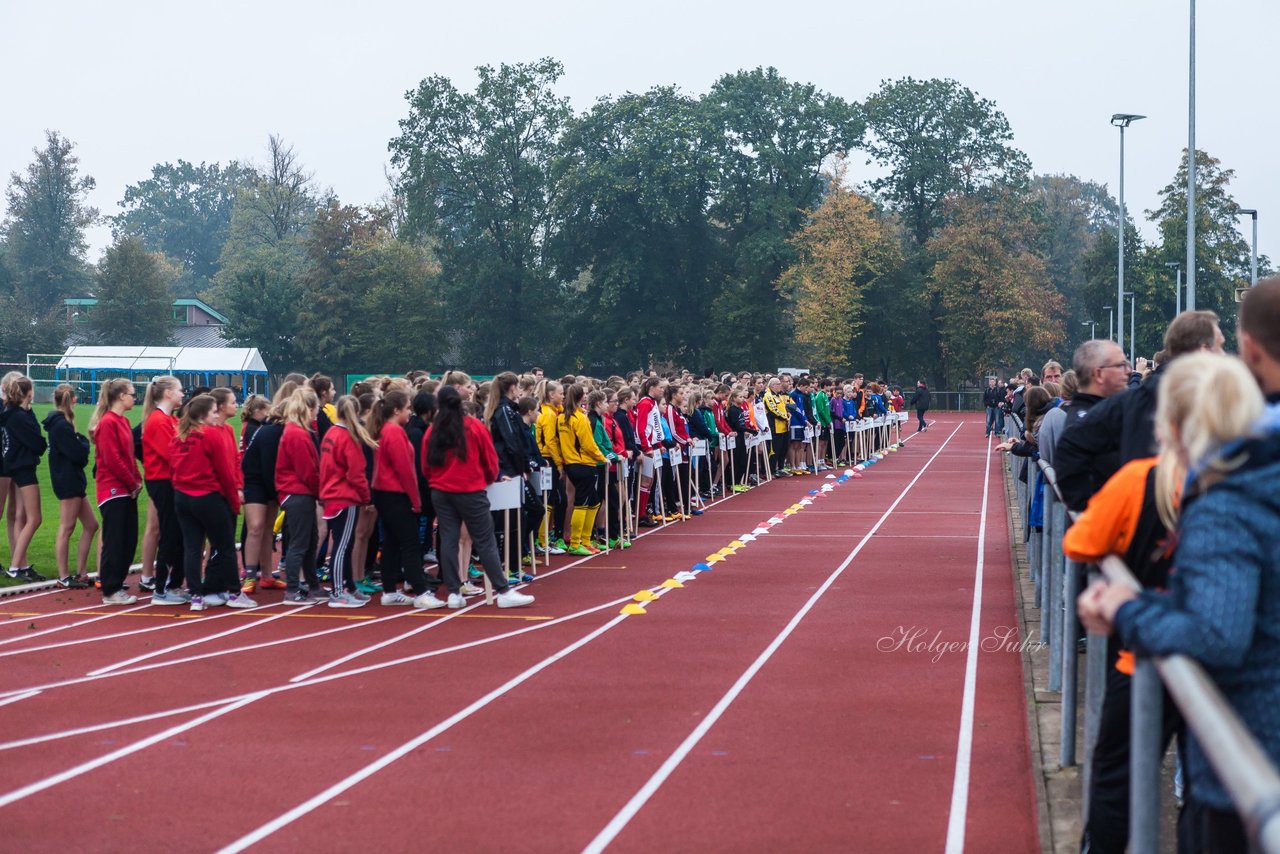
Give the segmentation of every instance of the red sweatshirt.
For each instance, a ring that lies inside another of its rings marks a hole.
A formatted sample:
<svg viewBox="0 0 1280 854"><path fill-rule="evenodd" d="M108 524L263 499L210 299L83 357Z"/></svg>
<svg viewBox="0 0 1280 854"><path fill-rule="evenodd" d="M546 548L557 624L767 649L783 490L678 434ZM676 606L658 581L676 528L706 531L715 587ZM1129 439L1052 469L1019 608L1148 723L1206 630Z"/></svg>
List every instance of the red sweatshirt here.
<svg viewBox="0 0 1280 854"><path fill-rule="evenodd" d="M313 433L292 423L287 423L282 434L278 449L275 473L275 481L280 505L290 495L319 496L319 455Z"/></svg>
<svg viewBox="0 0 1280 854"><path fill-rule="evenodd" d="M111 499L130 495L143 484L136 465L132 429L126 417L108 410L102 417L93 433L93 440L96 447L95 483L97 502L99 506Z"/></svg>
<svg viewBox="0 0 1280 854"><path fill-rule="evenodd" d="M323 505L324 518L332 518L348 507L369 504L371 500L369 484L365 474L366 461L360 446L343 424L335 424L326 433L320 449L320 487L319 496Z"/></svg>
<svg viewBox="0 0 1280 854"><path fill-rule="evenodd" d="M665 412L674 438L680 446L688 446L690 442L687 426L687 421L683 413L673 405L667 405Z"/></svg>
<svg viewBox="0 0 1280 854"><path fill-rule="evenodd" d="M240 505L236 472L238 468L234 451L227 444L219 427L213 425L194 429L184 441L175 436L172 442L172 482L175 490L190 496L200 496L217 493L225 498L233 515L238 514Z"/></svg>
<svg viewBox="0 0 1280 854"><path fill-rule="evenodd" d="M149 480L163 480L171 478L171 464L172 442L177 430L178 419L171 414L166 415L162 410L157 408L151 412L143 424L142 435L144 477Z"/></svg>
<svg viewBox="0 0 1280 854"><path fill-rule="evenodd" d="M237 488L243 488L243 473L239 464L241 454L234 428L229 424L217 425L216 432L220 434L226 443L234 464Z"/></svg>
<svg viewBox="0 0 1280 854"><path fill-rule="evenodd" d="M724 404L713 398L710 404L717 430L723 435L733 432L727 423L726 414L726 408Z"/></svg>
<svg viewBox="0 0 1280 854"><path fill-rule="evenodd" d="M375 457L375 471L372 485L373 489L388 492L401 492L408 496L414 513L420 512L421 502L415 465L415 455L407 433L401 425L390 422L383 425Z"/></svg>
<svg viewBox="0 0 1280 854"><path fill-rule="evenodd" d="M430 466L428 460L428 449L433 427L429 428L424 436L421 459L423 472L431 487L444 492L463 493L482 491L497 479L498 467L496 451L489 431L480 420L466 415L464 422L466 445L466 460L459 460L452 451L446 452L445 464L439 468Z"/></svg>
<svg viewBox="0 0 1280 854"><path fill-rule="evenodd" d="M647 454L652 452L661 445L663 434L658 420L657 403L653 398L646 395L641 397L634 410L636 431L641 450Z"/></svg>

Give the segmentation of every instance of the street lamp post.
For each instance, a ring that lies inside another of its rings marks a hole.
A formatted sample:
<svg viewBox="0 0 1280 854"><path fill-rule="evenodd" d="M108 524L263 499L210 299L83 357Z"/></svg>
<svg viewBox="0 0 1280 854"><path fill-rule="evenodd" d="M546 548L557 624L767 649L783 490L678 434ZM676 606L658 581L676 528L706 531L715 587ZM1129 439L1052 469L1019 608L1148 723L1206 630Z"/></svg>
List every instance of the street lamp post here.
<svg viewBox="0 0 1280 854"><path fill-rule="evenodd" d="M1174 268L1176 272L1175 301L1175 317L1181 313L1181 295L1182 291L1181 276L1181 262L1166 262L1165 266L1169 268Z"/></svg>
<svg viewBox="0 0 1280 854"><path fill-rule="evenodd" d="M1251 261L1251 287L1257 284L1257 243L1258 211L1255 209L1239 209L1237 215L1250 215L1252 222Z"/></svg>
<svg viewBox="0 0 1280 854"><path fill-rule="evenodd" d="M1120 335L1117 340L1123 351L1124 306L1123 302L1124 286L1124 270L1125 266L1124 247L1125 210L1124 195L1124 130L1133 122L1146 117L1141 115L1116 113L1111 118L1111 124L1120 129L1120 164L1119 187L1118 262L1118 318L1117 329Z"/></svg>
<svg viewBox="0 0 1280 854"><path fill-rule="evenodd" d="M1109 305L1103 307L1103 310L1108 312L1109 320L1109 329L1108 340L1115 340L1114 319L1115 321L1114 308Z"/></svg>
<svg viewBox="0 0 1280 854"><path fill-rule="evenodd" d="M1082 326L1088 326L1091 328L1090 335L1090 340L1096 338L1096 321L1090 320L1082 320Z"/></svg>
<svg viewBox="0 0 1280 854"><path fill-rule="evenodd" d="M1130 338L1129 342L1130 346L1129 355L1130 364L1135 366L1136 362L1135 319L1136 315L1135 300L1135 292L1126 292L1121 296L1130 298L1130 311L1129 315L1130 323Z"/></svg>

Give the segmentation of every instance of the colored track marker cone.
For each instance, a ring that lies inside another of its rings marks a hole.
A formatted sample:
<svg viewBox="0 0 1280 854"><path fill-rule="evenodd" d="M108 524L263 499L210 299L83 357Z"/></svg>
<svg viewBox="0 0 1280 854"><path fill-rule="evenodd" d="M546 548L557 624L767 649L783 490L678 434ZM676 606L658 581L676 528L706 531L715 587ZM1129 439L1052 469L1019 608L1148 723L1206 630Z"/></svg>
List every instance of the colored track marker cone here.
<svg viewBox="0 0 1280 854"><path fill-rule="evenodd" d="M713 568L709 565L724 561L723 557L717 554L717 555L710 556L707 560L708 567L707 568L708 570Z"/></svg>
<svg viewBox="0 0 1280 854"><path fill-rule="evenodd" d="M660 587L667 589L676 589L683 588L684 584L680 581L674 578L670 578L661 583Z"/></svg>
<svg viewBox="0 0 1280 854"><path fill-rule="evenodd" d="M744 544L740 539L736 539L730 543L730 547L735 548L742 548Z"/></svg>
<svg viewBox="0 0 1280 854"><path fill-rule="evenodd" d="M691 569L695 572L705 571L710 569L710 565L701 562L694 565Z"/></svg>
<svg viewBox="0 0 1280 854"><path fill-rule="evenodd" d="M854 473L854 469L846 469L844 473L846 476L850 476Z"/></svg>
<svg viewBox="0 0 1280 854"><path fill-rule="evenodd" d="M683 571L676 574L674 578L681 581L690 581L697 578L697 572Z"/></svg>
<svg viewBox="0 0 1280 854"><path fill-rule="evenodd" d="M641 602L654 601L659 597L651 591L646 589L638 592L632 597L634 601Z"/></svg>
<svg viewBox="0 0 1280 854"><path fill-rule="evenodd" d="M626 605L621 609L620 614L627 615L643 615L647 613L645 609L640 604L631 603Z"/></svg>

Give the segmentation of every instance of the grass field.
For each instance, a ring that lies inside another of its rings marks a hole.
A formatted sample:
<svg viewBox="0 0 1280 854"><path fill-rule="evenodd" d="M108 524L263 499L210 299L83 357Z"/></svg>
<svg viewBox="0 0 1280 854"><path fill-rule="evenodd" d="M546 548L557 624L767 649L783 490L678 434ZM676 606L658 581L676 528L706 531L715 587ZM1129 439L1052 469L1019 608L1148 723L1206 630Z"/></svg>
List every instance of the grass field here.
<svg viewBox="0 0 1280 854"><path fill-rule="evenodd" d="M55 542L59 516L59 502L52 492L47 456L42 459L38 472L41 497L42 522L28 550L28 562L41 574L49 578L58 577L55 556ZM88 404L77 405L76 431L87 434L87 429L94 407ZM11 554L7 526L0 526L0 540L3 544L0 554L7 568ZM146 503L144 492L139 501L139 550L141 546L141 532L145 529ZM40 423L53 407L49 404L36 404L31 409ZM95 496L92 479L93 449L86 472L89 477L88 494L90 501ZM126 414L132 423L139 423L143 407L139 405ZM0 572L0 587L23 583L8 578L6 574ZM75 542L80 533L78 528L72 539L71 556L74 572ZM231 422L239 435L239 416ZM95 571L96 567L91 557L89 571Z"/></svg>

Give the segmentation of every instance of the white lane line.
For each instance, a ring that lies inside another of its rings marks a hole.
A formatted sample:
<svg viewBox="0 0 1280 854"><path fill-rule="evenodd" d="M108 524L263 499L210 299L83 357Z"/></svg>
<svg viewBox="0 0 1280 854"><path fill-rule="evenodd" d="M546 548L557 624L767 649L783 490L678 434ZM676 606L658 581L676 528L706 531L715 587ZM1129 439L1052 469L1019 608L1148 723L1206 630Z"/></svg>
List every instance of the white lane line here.
<svg viewBox="0 0 1280 854"><path fill-rule="evenodd" d="M956 760L945 849L946 854L960 854L964 848L965 830L970 778L977 668L980 639L981 610L985 560L985 543L989 487L991 445L987 444L988 465L984 475L972 609Z"/></svg>
<svg viewBox="0 0 1280 854"><path fill-rule="evenodd" d="M177 715L206 708L225 705L248 695L241 695L236 697L220 699L164 711L80 727L75 729L0 743L0 751L14 749L99 731L111 729ZM12 700L0 701L1 705ZM19 695L20 699L31 695Z"/></svg>
<svg viewBox="0 0 1280 854"><path fill-rule="evenodd" d="M561 617L497 635L342 672L318 677L305 682L285 684L257 692L265 696L372 672L482 646L560 624L632 601L634 594ZM251 694L241 694L178 708L30 737L0 744L0 751L33 745L106 729L138 723L238 701ZM664 588L654 587L649 590L659 596L663 595ZM24 697L37 692L28 692Z"/></svg>
<svg viewBox="0 0 1280 854"><path fill-rule="evenodd" d="M542 660L448 718L285 813L220 849L220 854L235 854L260 841L311 812L476 713L550 666L603 635L627 619L627 615L618 615L579 640Z"/></svg>
<svg viewBox="0 0 1280 854"><path fill-rule="evenodd" d="M43 692L36 690L10 696L0 699L0 706L6 705L18 702L38 695Z"/></svg>
<svg viewBox="0 0 1280 854"><path fill-rule="evenodd" d="M11 637L0 641L0 645L6 645L20 642L70 629L77 628L138 611L151 606L149 600L137 605L115 611L88 619L16 637ZM100 605L96 605L64 612L56 612L45 616L53 616L104 607ZM41 618L37 616L28 619L33 620Z"/></svg>
<svg viewBox="0 0 1280 854"><path fill-rule="evenodd" d="M97 768L144 749L249 704L264 696L261 691L244 697L190 721L170 728L112 752L0 796L0 808L80 776Z"/></svg>
<svg viewBox="0 0 1280 854"><path fill-rule="evenodd" d="M67 589L56 587L38 592L23 594L14 594L10 597L0 592L0 596L4 596L2 601L4 605L17 605L27 601L45 596L52 595L59 592L68 592ZM0 611L0 618L11 612Z"/></svg>
<svg viewBox="0 0 1280 854"><path fill-rule="evenodd" d="M640 789L584 849L584 854L599 854L610 844L652 797L729 707L854 559L960 429L959 424L900 493L868 533L864 535L842 562L826 579L764 650L721 698L712 709Z"/></svg>
<svg viewBox="0 0 1280 854"><path fill-rule="evenodd" d="M0 652L0 658L15 656L102 641L194 625L198 623L203 624L216 620L224 619L231 616L235 616L236 612L232 611L228 613L204 617L197 620L177 618L173 622L120 632L46 644L28 648Z"/></svg>
<svg viewBox="0 0 1280 854"><path fill-rule="evenodd" d="M241 626L194 639L127 659L89 672L89 677L110 673L144 661L176 651L223 638L267 624L291 615L292 605L284 611L262 619L253 619ZM275 607L281 607L281 603L273 603L249 609L244 609L244 613L251 613Z"/></svg>

